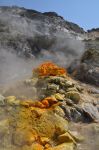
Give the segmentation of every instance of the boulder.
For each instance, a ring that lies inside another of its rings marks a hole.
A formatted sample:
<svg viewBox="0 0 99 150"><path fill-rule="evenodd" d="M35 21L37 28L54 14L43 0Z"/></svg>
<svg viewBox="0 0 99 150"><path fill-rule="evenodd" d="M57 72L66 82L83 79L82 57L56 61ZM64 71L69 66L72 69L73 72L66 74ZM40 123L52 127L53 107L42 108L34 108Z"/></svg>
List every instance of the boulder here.
<svg viewBox="0 0 99 150"><path fill-rule="evenodd" d="M70 143L72 142L76 144L76 142L71 135L67 132L61 135L59 135L58 140L58 141L60 144L63 143L67 142Z"/></svg>
<svg viewBox="0 0 99 150"><path fill-rule="evenodd" d="M70 91L66 93L65 96L70 99L75 103L77 104L80 100L80 94L78 92L74 91Z"/></svg>
<svg viewBox="0 0 99 150"><path fill-rule="evenodd" d="M97 86L99 86L99 50L94 48L95 49L89 49L86 51L85 52L82 57L81 61L78 68L74 68L76 69L76 75L75 73L76 78L80 79L81 81L96 85Z"/></svg>

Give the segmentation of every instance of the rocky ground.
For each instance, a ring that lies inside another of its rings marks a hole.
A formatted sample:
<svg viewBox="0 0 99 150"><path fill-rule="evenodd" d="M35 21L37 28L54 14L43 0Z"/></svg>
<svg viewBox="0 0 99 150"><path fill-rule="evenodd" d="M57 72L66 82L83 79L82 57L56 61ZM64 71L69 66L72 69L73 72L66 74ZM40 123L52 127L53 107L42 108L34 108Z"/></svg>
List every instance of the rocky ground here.
<svg viewBox="0 0 99 150"><path fill-rule="evenodd" d="M63 20L65 19L54 12L47 12L43 13L33 10L28 10L24 8L14 7L0 7L0 150L66 150L99 150L99 29L93 29L86 32L80 27L73 23ZM33 73L31 78L29 75L33 67ZM50 60L53 62L47 62L41 63L46 60ZM58 66L53 63L57 62ZM58 67L60 66L64 66L64 68Z"/></svg>
<svg viewBox="0 0 99 150"><path fill-rule="evenodd" d="M99 135L99 106L98 102L99 98L99 91L97 88L89 86L80 82L76 81L69 76L65 70L50 62L46 62L33 71L33 75L31 79L28 79L19 84L20 87L19 92L23 89L28 91L31 89L30 93L27 92L24 98L21 93L18 95L17 90L16 96L10 96L10 94L16 90L18 86L18 84L15 89L11 88L14 90L5 91L4 96L0 96L0 142L0 150L33 150L61 150L59 149L66 150L91 150L95 149L98 150L99 144L98 145ZM32 93L33 95L29 94Z"/></svg>

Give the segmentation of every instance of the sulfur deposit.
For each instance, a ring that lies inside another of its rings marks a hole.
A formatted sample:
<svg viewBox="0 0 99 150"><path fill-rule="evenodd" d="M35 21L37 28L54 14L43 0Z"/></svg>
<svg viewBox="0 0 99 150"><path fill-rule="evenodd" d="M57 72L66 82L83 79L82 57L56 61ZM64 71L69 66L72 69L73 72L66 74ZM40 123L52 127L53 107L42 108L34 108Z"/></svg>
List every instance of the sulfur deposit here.
<svg viewBox="0 0 99 150"><path fill-rule="evenodd" d="M98 104L94 105L93 106L92 100L95 103L95 97L88 94L84 87L77 82L70 78L65 69L59 67L51 62L46 62L42 64L37 68L33 70L33 74L32 78L25 81L23 85L30 86L35 86L37 93L37 99L32 98L30 99L24 98L20 98L13 96L4 97L0 94L0 150L61 150L73 150L77 149L78 142L82 140L77 134L75 135L70 131L69 127L70 121L79 122L92 122L99 121ZM89 99L89 102L86 100Z"/></svg>
<svg viewBox="0 0 99 150"><path fill-rule="evenodd" d="M72 134L70 134L68 127L68 122L65 118L64 120L64 115L65 115L63 111L59 106L60 104L57 98L59 98L59 95L56 95L56 97L49 96L48 98L47 95L44 99L34 100L33 102L33 99L23 100L17 99L17 97L13 96L6 97L0 96L0 120L1 118L0 125L0 139L1 137L0 146L0 150L17 150L15 149L22 150L45 150L43 149L50 150L61 150L59 149L66 150L74 150L77 144L75 139ZM39 71L35 70L38 74L38 76L40 71L40 76L38 78L42 77L44 75L43 79L46 75L48 76L52 75L56 76L58 73L58 75L65 74L65 71L57 66L53 64L45 63L45 65L42 65L40 69L38 69ZM48 67L49 64L49 69ZM44 68L45 70L42 69Z"/></svg>

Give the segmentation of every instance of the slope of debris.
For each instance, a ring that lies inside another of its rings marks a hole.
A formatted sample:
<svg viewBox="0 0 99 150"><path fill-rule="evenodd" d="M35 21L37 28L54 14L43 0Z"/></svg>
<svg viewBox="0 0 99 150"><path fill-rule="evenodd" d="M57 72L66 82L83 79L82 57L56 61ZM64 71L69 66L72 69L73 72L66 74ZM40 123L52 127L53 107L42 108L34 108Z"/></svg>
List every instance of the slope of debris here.
<svg viewBox="0 0 99 150"><path fill-rule="evenodd" d="M31 79L24 81L24 86L31 87L35 88L36 92L36 99L33 97L30 99L26 97L21 97L9 96L5 97L0 94L0 150L45 150L43 149L50 150L74 150L84 148L83 143L84 140L88 142L92 140L88 139L84 139L81 135L74 124L72 128L72 122L76 122L76 125L80 123L85 123L87 127L87 123L96 123L98 127L99 115L99 106L98 102L99 94L91 94L90 88L86 88L83 84L70 78L66 70L56 65L51 62L46 62L42 64L37 68L33 70L33 75ZM98 134L97 139L94 146L96 147L98 144Z"/></svg>

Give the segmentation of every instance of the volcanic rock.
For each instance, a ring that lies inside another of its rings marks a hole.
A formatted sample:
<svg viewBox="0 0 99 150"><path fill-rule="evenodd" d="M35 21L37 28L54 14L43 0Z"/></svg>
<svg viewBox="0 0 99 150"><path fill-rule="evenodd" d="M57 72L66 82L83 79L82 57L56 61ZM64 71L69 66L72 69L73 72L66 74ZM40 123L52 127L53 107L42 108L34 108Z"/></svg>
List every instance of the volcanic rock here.
<svg viewBox="0 0 99 150"><path fill-rule="evenodd" d="M83 56L80 64L78 68L77 69L76 77L82 81L92 84L99 86L99 50L94 49L90 49L86 51Z"/></svg>
<svg viewBox="0 0 99 150"><path fill-rule="evenodd" d="M98 105L96 102L96 106L94 106L95 100L94 98L90 97L90 96L86 90L85 90L83 86L82 86L78 83L71 79L68 75L64 76L60 75L62 76L57 75L59 76L44 76L38 79L38 83L37 81L36 85L38 93L38 98L42 99L48 96L49 97L55 98L60 104L60 106L63 110L65 114L65 117L72 121L77 122L81 121L84 122L91 122L99 119L98 118L99 113L97 107L98 109ZM89 111L86 113L85 112L85 108L83 106L84 103L86 105L87 102L88 104L89 106L91 102L91 104L94 116L92 120L92 116L91 111L87 110ZM89 104L88 101L88 99L92 99L94 100L89 100ZM45 64L46 66L46 63Z"/></svg>

